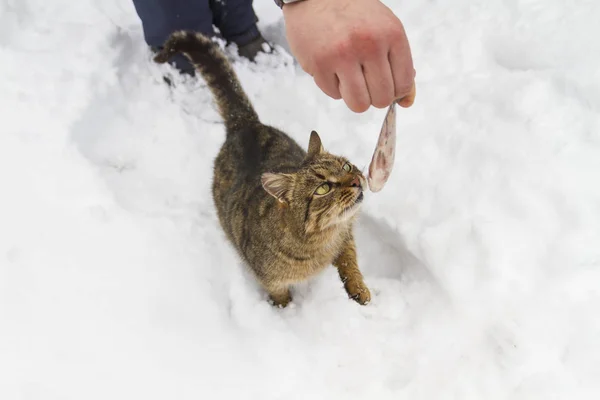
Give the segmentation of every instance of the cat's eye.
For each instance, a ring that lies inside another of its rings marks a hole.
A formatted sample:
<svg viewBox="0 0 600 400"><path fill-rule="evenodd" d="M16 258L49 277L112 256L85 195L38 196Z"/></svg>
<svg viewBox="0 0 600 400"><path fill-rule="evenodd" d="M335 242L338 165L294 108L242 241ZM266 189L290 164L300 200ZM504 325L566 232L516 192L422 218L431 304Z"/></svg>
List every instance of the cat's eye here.
<svg viewBox="0 0 600 400"><path fill-rule="evenodd" d="M347 172L350 172L352 170L352 166L348 163L346 163L343 165L343 169Z"/></svg>
<svg viewBox="0 0 600 400"><path fill-rule="evenodd" d="M318 187L317 188L315 192L316 194L321 195L327 194L331 189L331 185L328 183L324 183Z"/></svg>

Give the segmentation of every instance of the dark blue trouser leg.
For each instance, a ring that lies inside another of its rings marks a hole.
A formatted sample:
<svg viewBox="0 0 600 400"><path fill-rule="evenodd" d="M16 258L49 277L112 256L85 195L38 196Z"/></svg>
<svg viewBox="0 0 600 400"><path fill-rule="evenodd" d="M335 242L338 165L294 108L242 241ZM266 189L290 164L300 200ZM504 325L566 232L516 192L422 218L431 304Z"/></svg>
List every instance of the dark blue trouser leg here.
<svg viewBox="0 0 600 400"><path fill-rule="evenodd" d="M235 42L242 45L254 39L259 33L256 25L257 19L252 7L252 0L132 0L142 24L146 43L152 47L160 47L172 32L179 30L194 30L210 36L216 35L213 28L213 24L217 26L221 34L226 40ZM193 68L184 56L179 55L170 60L182 71L191 72Z"/></svg>
<svg viewBox="0 0 600 400"><path fill-rule="evenodd" d="M194 30L211 36L214 35L213 25L212 21L213 17L209 4L209 0L133 0L136 11L142 23L145 41L150 47L155 48L161 47L172 32L179 30ZM183 55L179 54L174 57L170 60L179 70L193 74L194 68Z"/></svg>
<svg viewBox="0 0 600 400"><path fill-rule="evenodd" d="M218 27L221 34L227 41L234 42L239 45L243 45L248 43L260 34L256 25L258 19L253 9L253 0L210 0L210 5L213 15L213 24Z"/></svg>

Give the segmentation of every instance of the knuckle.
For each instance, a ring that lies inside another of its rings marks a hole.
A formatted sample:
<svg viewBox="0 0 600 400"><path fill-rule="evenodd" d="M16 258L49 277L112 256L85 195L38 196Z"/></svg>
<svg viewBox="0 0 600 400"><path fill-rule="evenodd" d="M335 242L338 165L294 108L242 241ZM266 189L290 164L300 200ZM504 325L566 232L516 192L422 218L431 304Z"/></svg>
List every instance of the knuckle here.
<svg viewBox="0 0 600 400"><path fill-rule="evenodd" d="M371 44L377 41L375 36L376 36L373 31L369 29L360 28L356 28L351 31L351 34L352 40L358 42L367 44Z"/></svg>
<svg viewBox="0 0 600 400"><path fill-rule="evenodd" d="M392 24L387 30L387 37L391 40L396 41L400 40L404 40L405 36L405 32L402 26L402 24L398 23L396 24Z"/></svg>
<svg viewBox="0 0 600 400"><path fill-rule="evenodd" d="M357 50L362 53L376 53L380 51L382 47L382 38L376 30L365 28L354 28L350 33L351 44L353 48Z"/></svg>
<svg viewBox="0 0 600 400"><path fill-rule="evenodd" d="M345 60L350 57L353 52L351 40L344 39L338 41L334 44L332 49L324 54L324 59L329 62L333 62L337 60Z"/></svg>
<svg viewBox="0 0 600 400"><path fill-rule="evenodd" d="M317 74L321 71L326 67L327 63L325 59L325 53L320 52L316 52L313 56L310 61L310 67L313 72L313 76Z"/></svg>

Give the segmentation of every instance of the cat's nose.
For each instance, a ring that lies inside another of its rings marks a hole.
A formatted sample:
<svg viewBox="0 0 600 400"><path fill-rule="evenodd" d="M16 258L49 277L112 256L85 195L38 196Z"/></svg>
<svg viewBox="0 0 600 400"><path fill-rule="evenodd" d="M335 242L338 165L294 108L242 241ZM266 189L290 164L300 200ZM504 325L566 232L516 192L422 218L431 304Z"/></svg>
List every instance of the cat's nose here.
<svg viewBox="0 0 600 400"><path fill-rule="evenodd" d="M353 180L350 182L350 186L353 187L361 187L361 183L358 177L359 176L355 176Z"/></svg>

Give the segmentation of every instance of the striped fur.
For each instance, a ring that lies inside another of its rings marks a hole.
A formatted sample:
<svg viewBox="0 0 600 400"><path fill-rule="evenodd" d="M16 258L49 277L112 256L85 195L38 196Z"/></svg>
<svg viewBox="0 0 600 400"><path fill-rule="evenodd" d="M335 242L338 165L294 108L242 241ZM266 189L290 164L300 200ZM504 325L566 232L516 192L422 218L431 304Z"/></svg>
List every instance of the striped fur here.
<svg viewBox="0 0 600 400"><path fill-rule="evenodd" d="M344 158L329 153L323 148L319 135L312 131L307 152L281 130L262 124L243 90L231 65L216 43L200 34L191 32L176 32L167 41L155 60L162 64L179 52L185 54L200 72L213 94L226 128L226 139L215 160L212 193L220 223L227 237L267 292L273 304L283 306L291 301L290 286L310 278L332 264L337 268L349 296L361 304L366 304L371 297L358 268L352 225L360 208L366 181L359 169ZM331 190L325 194L317 194L316 189L326 182Z"/></svg>

